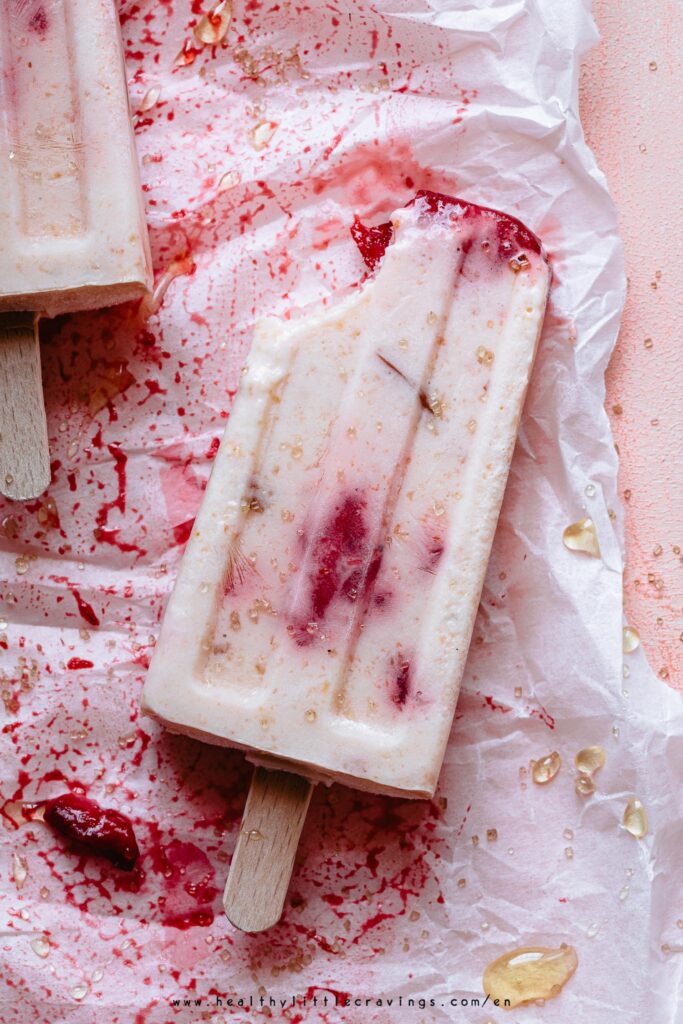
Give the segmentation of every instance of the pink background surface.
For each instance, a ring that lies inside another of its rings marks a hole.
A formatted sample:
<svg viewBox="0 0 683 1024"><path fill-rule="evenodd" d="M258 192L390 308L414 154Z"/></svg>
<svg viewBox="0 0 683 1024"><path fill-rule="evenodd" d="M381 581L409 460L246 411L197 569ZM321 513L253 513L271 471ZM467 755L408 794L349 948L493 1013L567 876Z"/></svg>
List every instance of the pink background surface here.
<svg viewBox="0 0 683 1024"><path fill-rule="evenodd" d="M652 669L683 690L683 557L676 547L683 549L683 458L681 454L683 419L683 351L681 301L683 289L683 211L678 174L683 162L683 132L679 121L683 91L683 5L677 0L595 0L594 11L602 39L584 63L581 80L581 108L587 140L607 178L618 208L629 282L629 293L618 344L607 375L607 407L621 458L620 489L626 512L625 612L628 622L638 628Z"/></svg>

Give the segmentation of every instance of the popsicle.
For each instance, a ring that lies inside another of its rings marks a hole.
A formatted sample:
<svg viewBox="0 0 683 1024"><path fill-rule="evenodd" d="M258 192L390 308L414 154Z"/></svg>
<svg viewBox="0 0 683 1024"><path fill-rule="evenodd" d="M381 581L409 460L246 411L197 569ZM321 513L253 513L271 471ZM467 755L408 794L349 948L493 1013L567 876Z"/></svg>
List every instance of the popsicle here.
<svg viewBox="0 0 683 1024"><path fill-rule="evenodd" d="M426 798L434 793L446 746L547 299L550 274L539 240L513 217L447 196L422 191L387 224L368 229L356 222L352 232L372 272L367 281L334 304L291 320L261 320L200 512L186 550L143 691L143 708L170 728L213 743L239 747L261 768L403 797ZM240 842L255 831L247 813ZM269 773L261 771L255 777L262 789Z"/></svg>
<svg viewBox="0 0 683 1024"><path fill-rule="evenodd" d="M38 317L111 305L144 295L151 285L151 264L131 122L118 20L112 0L5 0L0 6L0 98L3 114L0 123L0 144L5 173L0 199L0 388L0 490L12 498L36 497L49 483L49 463L36 325Z"/></svg>

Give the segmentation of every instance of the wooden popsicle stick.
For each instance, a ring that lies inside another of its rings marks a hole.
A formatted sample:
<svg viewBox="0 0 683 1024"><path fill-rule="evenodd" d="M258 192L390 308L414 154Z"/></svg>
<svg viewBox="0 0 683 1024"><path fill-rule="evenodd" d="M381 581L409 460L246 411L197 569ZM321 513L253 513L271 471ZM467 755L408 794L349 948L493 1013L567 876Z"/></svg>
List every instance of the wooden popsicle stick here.
<svg viewBox="0 0 683 1024"><path fill-rule="evenodd" d="M8 498L22 500L35 498L44 492L49 485L51 477L46 419L43 395L37 317L30 313L9 313L0 315L0 492Z"/></svg>
<svg viewBox="0 0 683 1024"><path fill-rule="evenodd" d="M280 919L291 876L297 848L313 789L313 782L288 772L267 770L259 767L255 769L244 812L237 844L233 857L224 893L224 910L231 923L244 932L259 932L271 927Z"/></svg>

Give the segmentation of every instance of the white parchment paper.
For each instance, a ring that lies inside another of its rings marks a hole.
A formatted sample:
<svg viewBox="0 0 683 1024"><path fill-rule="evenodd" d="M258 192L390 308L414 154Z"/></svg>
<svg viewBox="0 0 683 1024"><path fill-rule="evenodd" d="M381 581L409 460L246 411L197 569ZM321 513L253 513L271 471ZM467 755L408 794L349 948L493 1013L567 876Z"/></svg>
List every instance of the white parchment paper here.
<svg viewBox="0 0 683 1024"><path fill-rule="evenodd" d="M680 1017L683 899L681 890L683 717L680 697L652 675L641 653L622 656L622 527L616 487L617 461L603 404L603 375L617 332L625 285L614 207L581 133L577 109L578 61L596 38L587 0L340 0L286 5L237 0L224 43L200 48L191 35L201 4L121 0L120 8L156 272L170 287L147 322L131 307L44 324L43 360L54 467L48 500L2 507L2 847L2 1018L7 1021L164 1023L179 1020L567 1022L672 1024ZM171 736L138 715L138 696L158 624L239 378L255 317L327 299L359 278L364 268L347 231L355 214L375 223L422 186L514 212L541 236L552 258L554 288L439 791L435 803L394 801L333 787L314 796L286 913L280 926L261 936L242 936L224 920L219 902L250 775L242 756ZM81 856L39 822L22 822L19 806L75 787L132 818L142 852L138 870L127 877L106 862ZM517 945L574 945L580 967L557 1000L507 1011L450 1003L483 997L482 972L492 959ZM591 743L604 746L608 759L589 800L574 793L573 756ZM587 514L596 522L603 557L596 560L563 548L562 529ZM620 827L624 806L635 794L647 806L651 833L639 842ZM550 785L538 788L520 770L555 749L563 767ZM348 1009L311 1005L337 992L352 997ZM186 39L192 63L173 65ZM259 997L288 1003L261 1010Z"/></svg>

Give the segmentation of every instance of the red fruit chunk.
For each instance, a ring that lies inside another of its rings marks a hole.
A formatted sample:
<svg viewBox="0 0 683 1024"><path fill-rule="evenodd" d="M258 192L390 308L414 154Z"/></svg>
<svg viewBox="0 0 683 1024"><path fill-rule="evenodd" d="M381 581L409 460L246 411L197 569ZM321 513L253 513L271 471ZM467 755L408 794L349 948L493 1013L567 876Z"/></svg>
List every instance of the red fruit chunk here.
<svg viewBox="0 0 683 1024"><path fill-rule="evenodd" d="M125 870L132 870L139 855L139 850L131 823L125 816L116 810L102 808L95 802L78 794L65 794L46 802L44 820L56 831L70 839L78 841L96 855L106 857L116 866Z"/></svg>
<svg viewBox="0 0 683 1024"><path fill-rule="evenodd" d="M447 213L450 207L458 207L457 211L453 211L457 219L468 220L478 218L495 224L498 243L497 254L500 259L507 261L523 252L542 253L541 241L518 219L500 211L468 202L458 198L421 189L406 206L410 206L421 199L430 213ZM357 217L351 228L351 234L370 270L374 270L380 263L388 246L393 238L393 227L389 222L368 228Z"/></svg>
<svg viewBox="0 0 683 1024"><path fill-rule="evenodd" d="M336 507L328 523L315 542L314 557L317 568L311 579L311 609L314 617L318 619L323 618L330 604L340 588L341 582L340 576L343 566L342 561L350 557L361 556L367 530L364 518L365 500L356 495L347 495Z"/></svg>
<svg viewBox="0 0 683 1024"><path fill-rule="evenodd" d="M404 706L409 695L411 680L411 666L409 661L401 658L393 663L394 672L393 691L392 698L394 703L400 707Z"/></svg>
<svg viewBox="0 0 683 1024"><path fill-rule="evenodd" d="M360 220L356 218L351 228L351 234L358 247L365 262L371 271L380 263L388 246L393 238L393 228L390 222L369 228L362 224Z"/></svg>

